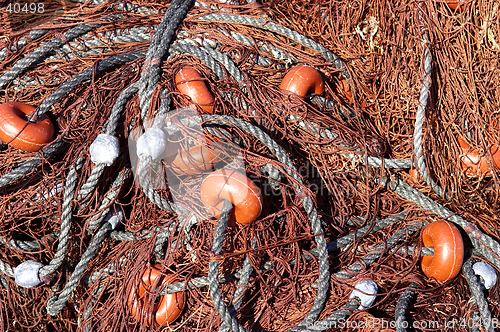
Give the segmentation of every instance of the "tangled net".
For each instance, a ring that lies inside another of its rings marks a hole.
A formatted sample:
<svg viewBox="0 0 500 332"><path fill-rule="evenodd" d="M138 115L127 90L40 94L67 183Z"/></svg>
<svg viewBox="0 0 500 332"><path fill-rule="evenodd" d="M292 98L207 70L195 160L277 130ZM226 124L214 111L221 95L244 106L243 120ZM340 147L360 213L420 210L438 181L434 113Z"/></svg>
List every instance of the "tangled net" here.
<svg viewBox="0 0 500 332"><path fill-rule="evenodd" d="M0 152L0 206L3 212L0 233L1 330L116 331L161 330L150 322L156 296L183 291L187 301L181 316L167 329L186 331L385 330L458 330L493 330L500 314L498 285L483 293L471 265L481 259L499 270L498 179L494 147L500 146L497 116L499 106L498 39L500 35L498 5L484 0L465 4L461 11L454 11L443 2L398 2L383 0L375 2L313 1L272 1L236 3L174 1L170 3L100 1L68 5L59 17L48 6L43 25L22 27L22 16L11 18L3 11L2 39L0 43L0 103L15 101L37 106L36 115L47 114L56 126L57 138L40 152L24 152L4 143ZM246 226L233 223L227 203L218 219L210 216L199 195L207 171L183 176L171 171L171 158L194 143L221 147L221 165L240 168L262 191L262 211L257 220ZM426 225L435 219L448 219L460 228L466 249L464 266L458 277L443 283L426 277L420 267L421 256L432 254L432 248L423 247L419 236ZM301 97L279 88L285 74L298 63L320 70L325 84L324 94ZM146 268L155 265L178 281L166 287L158 285L140 319L136 320L128 305ZM178 91L177 73L188 66L199 71L215 100L213 116L208 114ZM140 154L137 140L147 128L161 126L166 132L167 155L159 162ZM110 165L92 160L92 144L103 133L116 137L121 152ZM38 272L40 286L25 289L15 282L16 267L29 260L44 264ZM378 285L377 301L360 311L360 295L349 298L358 282L369 279ZM480 174L464 167L464 155L473 150L485 158L490 172ZM457 137L462 137L470 147L464 150ZM117 228L109 218L122 216Z"/></svg>

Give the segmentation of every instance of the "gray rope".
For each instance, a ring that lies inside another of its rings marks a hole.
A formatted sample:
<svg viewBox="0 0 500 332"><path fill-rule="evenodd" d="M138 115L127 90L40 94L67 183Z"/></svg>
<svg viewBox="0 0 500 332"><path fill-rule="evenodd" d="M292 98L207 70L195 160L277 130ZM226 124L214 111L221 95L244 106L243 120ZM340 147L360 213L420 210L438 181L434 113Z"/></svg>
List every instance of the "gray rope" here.
<svg viewBox="0 0 500 332"><path fill-rule="evenodd" d="M152 202L160 208L169 212L174 213L173 204L159 195L156 191L153 184L149 178L149 172L150 166L154 163L151 157L140 158L140 163L138 168L138 172L139 182L142 189L145 194L150 200Z"/></svg>
<svg viewBox="0 0 500 332"><path fill-rule="evenodd" d="M68 59L89 57L91 55L99 55L104 53L113 51L113 47L125 43L145 43L149 42L150 38L149 34L144 33L148 29L145 27L140 27L138 28L132 28L124 30L119 30L107 31L100 33L95 33L89 34L89 39L83 39L86 35L81 37L80 40L70 42L62 46L59 51L62 53L62 58ZM61 56L60 55L48 57L53 58Z"/></svg>
<svg viewBox="0 0 500 332"><path fill-rule="evenodd" d="M15 43L13 43L10 47L10 49L7 47L2 48L0 51L0 61L4 61L6 58L8 53L10 52L14 52L18 51L30 43L35 41L39 39L45 35L49 30L45 29L36 29L38 30L33 30L28 33L28 35L19 40Z"/></svg>
<svg viewBox="0 0 500 332"><path fill-rule="evenodd" d="M128 87L120 93L112 109L109 119L108 119L105 133L110 135L114 135L121 115L128 101L138 90L137 83L133 83ZM95 166L92 170L91 174L87 180L86 183L81 186L79 193L78 199L83 200L92 192L93 192L99 181L103 173L106 165L101 163Z"/></svg>
<svg viewBox="0 0 500 332"><path fill-rule="evenodd" d="M429 43L427 33L424 31L422 35L424 50L424 64L422 82L423 80L415 121L415 126L413 136L413 144L417 167L424 180L439 196L443 197L444 193L443 190L431 177L425 162L425 158L422 146L422 139L423 125L425 117L425 112L430 92L432 81L431 77L432 73L432 59L428 45ZM419 17L423 14L419 11Z"/></svg>
<svg viewBox="0 0 500 332"><path fill-rule="evenodd" d="M373 179L382 186L386 186L390 190L407 200L410 201L427 210L462 227L469 236L475 250L480 254L491 262L498 268L500 268L500 259L499 255L500 251L500 244L492 238L484 233L474 224L457 215L437 202L434 201L419 191L409 185L405 182L398 178L392 178L390 179L384 178L379 179Z"/></svg>
<svg viewBox="0 0 500 332"><path fill-rule="evenodd" d="M11 249L29 252L37 251L41 249L40 242L42 241L32 240L26 240L12 239L8 240L4 237L0 237L0 243L6 244L6 248L7 247ZM44 237L47 242L54 242L59 235L59 230Z"/></svg>
<svg viewBox="0 0 500 332"><path fill-rule="evenodd" d="M360 302L360 300L356 297L349 300L343 308L336 311L325 319L318 321L304 329L299 331L325 331L329 329L339 329L345 322L346 318L350 316L354 311L358 309ZM339 327L336 326L339 325Z"/></svg>
<svg viewBox="0 0 500 332"><path fill-rule="evenodd" d="M94 236L85 252L76 266L70 278L59 295L52 294L47 303L46 309L49 315L54 316L58 314L62 309L79 283L79 281L82 277L88 265L102 242L106 237L108 232L111 228L110 224L105 222Z"/></svg>
<svg viewBox="0 0 500 332"><path fill-rule="evenodd" d="M144 56L144 52L131 52L129 53L115 55L101 61L96 62L95 66L88 68L66 81L39 105L36 110L32 113L32 117L36 118L46 113L50 108L53 105L68 93L84 82L90 80L95 76L109 69L135 60Z"/></svg>
<svg viewBox="0 0 500 332"><path fill-rule="evenodd" d="M55 153L61 150L64 142L62 137L43 149L33 157L28 160L15 165L13 169L8 173L5 174L0 177L0 189L10 184L23 177L40 166L43 160L47 159Z"/></svg>
<svg viewBox="0 0 500 332"><path fill-rule="evenodd" d="M236 320L224 303L219 285L218 275L219 273L219 262L216 260L210 260L209 263L208 277L209 283L210 295L216 309L223 321L233 332L247 332L248 330L241 326ZM229 218L229 214L232 208L232 205L229 201L225 200L223 204L219 218L214 232L212 250L212 254L216 256L221 254L223 246L223 242L227 226L227 222Z"/></svg>
<svg viewBox="0 0 500 332"><path fill-rule="evenodd" d="M236 289L233 296L233 300L232 307L229 308L230 313L233 317L237 311L241 307L243 300L243 296L246 289L245 287L249 282L253 269L248 254L244 260L242 268L237 272L241 277L240 278ZM229 332L229 327L224 320L219 329L219 332ZM255 237L252 241L252 248L256 248L257 242Z"/></svg>
<svg viewBox="0 0 500 332"><path fill-rule="evenodd" d="M124 181L131 175L131 171L128 167L124 171L120 172L111 185L111 187L101 203L101 204L97 213L91 217L88 226L88 231L94 231L104 219L110 210L111 204L117 197L122 187Z"/></svg>
<svg viewBox="0 0 500 332"><path fill-rule="evenodd" d="M335 276L342 279L348 279L354 277L355 274L360 272L373 263L385 252L397 243L406 239L407 236L412 234L420 230L423 225L422 223L413 223L415 224L410 224L394 233L391 237L379 244L368 254L361 258L361 262L357 262L351 265L344 270L335 273Z"/></svg>
<svg viewBox="0 0 500 332"><path fill-rule="evenodd" d="M205 49L192 45L188 43L182 44L184 43L178 43L171 46L170 51L170 55L174 55L177 52L183 54L190 54L197 57L201 61L205 63L214 73L219 79L224 79L224 72L222 68L219 63L215 61L213 57L209 55Z"/></svg>
<svg viewBox="0 0 500 332"><path fill-rule="evenodd" d="M381 220L377 220L373 226L369 225L364 226L348 234L329 242L326 246L329 254L337 250L345 247L352 243L356 240L358 240L369 234L371 234L383 229L397 221L403 220L406 216L408 212L403 212L398 214L385 218ZM263 264L262 272L271 268L272 265L272 261L268 261ZM306 261L312 260L312 256L304 254L300 257ZM318 256L317 249L313 249L308 252L317 258ZM291 259L289 263L292 265L295 264L295 259Z"/></svg>
<svg viewBox="0 0 500 332"><path fill-rule="evenodd" d="M318 252L319 264L318 292L313 305L308 313L296 328L301 328L308 322L315 321L321 312L325 301L329 282L329 271L328 254L326 248L326 242L323 233L321 222L318 216L311 197L306 195L302 199L302 204L311 222L311 227L314 234ZM297 183L302 184L302 179L298 176L293 164L282 148L263 131L249 123L245 121L227 116L202 115L203 120L216 125L226 125L230 124L237 127L253 136L263 143L279 161L288 167L286 171ZM200 117L194 117L193 121L200 121ZM300 189L296 188L299 192L298 195L303 194Z"/></svg>
<svg viewBox="0 0 500 332"><path fill-rule="evenodd" d="M46 277L55 272L61 265L65 258L69 242L70 235L69 237L72 221L72 201L75 193L75 189L78 181L77 172L83 164L83 158L79 158L72 169L71 168L67 176L65 185L62 205L61 224L61 228L58 240L58 245L53 258L50 262L39 270L39 277Z"/></svg>
<svg viewBox="0 0 500 332"><path fill-rule="evenodd" d="M407 332L407 322L406 314L411 301L412 301L415 296L417 287L418 287L417 283L412 282L405 290L398 299L395 310L395 316L396 332Z"/></svg>
<svg viewBox="0 0 500 332"><path fill-rule="evenodd" d="M475 274L472 268L474 261L473 259L468 259L463 263L462 269L464 276L468 282L471 294L478 306L481 319L480 321L486 332L492 332L495 330L492 324L492 317L486 300L483 292L481 289L478 279Z"/></svg>
<svg viewBox="0 0 500 332"><path fill-rule="evenodd" d="M61 48L63 44L89 32L99 27L106 22L119 18L122 15L114 15L102 19L103 23L95 24L81 24L63 33L63 38L57 37L34 50L34 51L21 60L17 61L11 69L0 77L0 89L4 89L10 82L21 74L25 70L37 62L47 57L52 52L57 49Z"/></svg>
<svg viewBox="0 0 500 332"><path fill-rule="evenodd" d="M143 240L151 238L155 233L160 231L157 229L155 230L144 230L137 232L138 234L130 232L124 231L117 231L115 230L110 233L110 238L119 241L130 241Z"/></svg>
<svg viewBox="0 0 500 332"><path fill-rule="evenodd" d="M246 16L229 14L219 14L209 13L211 14L206 14L197 18L198 20L202 20L222 22L227 22L237 24L251 25L257 28L264 29L264 30L283 35L319 53L325 60L333 62L338 69L344 69L341 73L345 78L349 79L350 77L349 73L345 70L345 64L337 55L311 39L304 36L295 31L264 19L250 17Z"/></svg>
<svg viewBox="0 0 500 332"><path fill-rule="evenodd" d="M143 66L143 72L139 81L139 94L141 114L141 118L145 121L151 97L160 79L161 73L160 62L167 53L175 35L175 31L187 13L192 4L193 0L173 0L169 7L166 11L161 23L159 25L151 42L147 52L145 62Z"/></svg>
<svg viewBox="0 0 500 332"><path fill-rule="evenodd" d="M179 228L181 227L180 222L179 225L173 224L169 227L161 229L157 234L157 237L155 243L154 250L159 259L162 260L165 258L164 244L168 241L169 237ZM174 249L177 244L178 243L174 241L174 243L172 243L172 246Z"/></svg>
<svg viewBox="0 0 500 332"><path fill-rule="evenodd" d="M88 197L89 194L93 192L97 185L100 180L101 176L106 168L106 164L102 163L97 163L92 170L90 175L86 181L80 188L78 195L78 200L83 200Z"/></svg>
<svg viewBox="0 0 500 332"><path fill-rule="evenodd" d="M7 263L0 260L0 272L1 272L5 275L11 278L14 278L14 271L12 267Z"/></svg>

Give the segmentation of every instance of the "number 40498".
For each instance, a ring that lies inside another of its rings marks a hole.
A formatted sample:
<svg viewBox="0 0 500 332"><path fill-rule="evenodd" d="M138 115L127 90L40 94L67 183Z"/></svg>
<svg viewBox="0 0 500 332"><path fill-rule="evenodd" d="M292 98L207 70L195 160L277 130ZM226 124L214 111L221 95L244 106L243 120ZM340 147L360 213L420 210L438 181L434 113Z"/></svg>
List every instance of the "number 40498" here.
<svg viewBox="0 0 500 332"><path fill-rule="evenodd" d="M45 8L44 7L44 3L33 3L35 2L30 3L26 2L27 3L13 2L15 3L10 3L5 7L5 11L12 14L19 14L23 13L27 14L29 13L33 14L40 13L38 14L44 13Z"/></svg>

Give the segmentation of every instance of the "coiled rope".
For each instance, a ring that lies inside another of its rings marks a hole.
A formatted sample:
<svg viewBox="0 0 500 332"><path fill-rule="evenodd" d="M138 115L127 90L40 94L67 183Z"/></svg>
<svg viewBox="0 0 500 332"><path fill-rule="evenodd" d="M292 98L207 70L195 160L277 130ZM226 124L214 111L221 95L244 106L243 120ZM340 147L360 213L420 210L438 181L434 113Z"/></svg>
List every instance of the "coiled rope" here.
<svg viewBox="0 0 500 332"><path fill-rule="evenodd" d="M113 135L120 115L131 96L139 92L141 117L145 123L152 94L160 79L160 62L170 51L164 47L172 42L175 30L191 5L191 1L174 1L158 28L147 53L139 52L119 55L99 62L96 68L98 73L146 56L141 79L124 90L116 101L107 125L106 133ZM311 197L307 196L302 199L305 210L310 218L318 248L313 251L319 260L318 294L308 316L294 329L304 329L314 331L328 329L334 322L350 315L358 306L358 301L350 300L345 307L322 321L316 321L327 297L329 274L328 252L347 244L367 231L364 227L327 245L324 239L320 222ZM125 241L141 239L141 235L111 230L110 223L100 224L109 210L110 202L115 199L127 175L121 173L108 191L109 198L102 202L98 215L89 226L90 231L97 231L59 296L52 295L47 304L48 314L55 315L60 311L76 287L91 259L106 236ZM499 244L476 227L399 179L381 178L379 184L426 209L461 226L471 238L475 251L500 268ZM83 200L94 190L102 175L104 168L101 164L96 167L79 192L75 193L76 173L82 162L81 158L70 171L66 179L61 220L61 230L53 235L59 239L56 254L49 264L40 269L40 277L47 277L58 269L65 258L71 224L71 201L76 193L79 200ZM327 61L332 61L344 77L350 78L341 59L320 45L289 29L265 20L230 14L206 14L197 19L249 25L286 36L315 51ZM430 177L424 161L421 145L421 134L430 85L431 56L427 44L427 37L424 32L424 84L422 88L415 126L414 141L416 163L426 182L436 191L438 187ZM229 57L213 48L195 46L179 42L171 47L170 53L179 52L192 54L208 65L219 78L224 75L222 67L238 82L244 81L238 68ZM247 122L226 116L202 116L200 122L221 126L231 124L256 137L273 152L278 160L286 165L288 174L300 183L301 179L296 176L293 165L279 145L260 129ZM209 263L208 278L192 278L188 287L203 287L209 282L210 292L216 308L224 322L226 328L241 331L246 330L234 319L234 311L229 310L220 297L219 283L224 281L218 276L218 261L214 260ZM0 177L0 188L7 185L26 175L39 166L41 160L47 158L60 151L64 144L62 137L34 157L16 166L13 171ZM4 87L34 63L46 57L55 49L62 47L62 40L57 38L18 63L7 73L0 77L0 86ZM337 276L347 278L354 275L375 260L392 245L405 239L401 233L410 234L419 230L424 225L412 225L408 229L398 232L375 248L372 253L363 258L364 266L359 263L346 268L352 272L338 272ZM47 112L49 108L73 89L91 78L94 69L89 68L61 85L51 96L42 102L33 115L38 116ZM361 157L344 154L348 158L356 159L371 166L401 169L411 167L410 160L391 160L378 157ZM215 230L212 252L218 256L221 252L230 204L226 203ZM140 183L148 197L157 205L170 212L176 212L171 203L156 195L143 173ZM478 303L482 318L488 317L489 309L484 304L484 296L475 291L477 287L470 281L470 264L468 260L464 265L464 274ZM295 122L301 127L319 134L323 138L333 139L337 137L335 133L304 122ZM94 30L98 25L85 25L69 30L64 36L67 41ZM38 250L38 246L14 239L8 242L11 246L20 250ZM252 270L245 263L237 277L243 286L247 283ZM401 310L396 309L397 320L404 316L410 294L401 297ZM14 276L13 268L0 261L0 271L9 278ZM186 283L182 282L168 286L168 292L174 292L186 288ZM392 221L380 220L370 232L374 232L388 226ZM43 36L47 31L35 30L30 37L35 40ZM270 51L278 51L281 57L286 57L286 52L279 52L279 48L273 47ZM28 42L21 40L16 47L21 47ZM250 43L249 39L239 37L239 41ZM165 229L157 229L158 233L168 234ZM392 219L403 220L403 215ZM235 302L234 309L238 307L240 302ZM144 171L151 161L146 161ZM105 273L112 273L110 268ZM163 108L165 114L169 110Z"/></svg>

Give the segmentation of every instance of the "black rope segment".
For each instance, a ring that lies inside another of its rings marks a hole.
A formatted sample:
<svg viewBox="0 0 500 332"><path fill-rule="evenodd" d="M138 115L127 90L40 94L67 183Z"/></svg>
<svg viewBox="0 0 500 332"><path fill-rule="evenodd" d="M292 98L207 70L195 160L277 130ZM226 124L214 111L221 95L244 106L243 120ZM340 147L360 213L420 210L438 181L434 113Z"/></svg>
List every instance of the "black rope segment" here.
<svg viewBox="0 0 500 332"><path fill-rule="evenodd" d="M485 298L483 291L481 289L478 279L475 274L472 268L474 261L473 259L469 259L462 265L462 272L468 283L472 297L474 298L479 308L480 318L479 322L486 332L493 332L494 330L492 323L491 311L489 310L488 303Z"/></svg>
<svg viewBox="0 0 500 332"><path fill-rule="evenodd" d="M173 0L166 12L152 40L148 49L141 77L139 81L139 94L141 114L141 118L145 122L152 94L160 79L161 75L161 62L168 52L175 35L176 29L182 21L193 4L194 0Z"/></svg>
<svg viewBox="0 0 500 332"><path fill-rule="evenodd" d="M396 332L406 332L408 325L408 321L406 316L408 308L411 302L414 298L416 294L416 288L419 286L413 281L404 292L403 292L398 300L395 310L395 314Z"/></svg>

